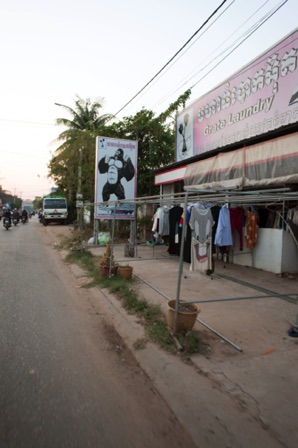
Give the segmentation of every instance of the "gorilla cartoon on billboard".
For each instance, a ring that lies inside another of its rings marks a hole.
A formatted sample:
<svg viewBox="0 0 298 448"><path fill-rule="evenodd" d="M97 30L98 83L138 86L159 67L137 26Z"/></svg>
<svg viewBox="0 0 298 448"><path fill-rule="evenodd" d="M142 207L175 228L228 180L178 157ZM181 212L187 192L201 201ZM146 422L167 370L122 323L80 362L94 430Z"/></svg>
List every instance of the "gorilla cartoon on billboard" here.
<svg viewBox="0 0 298 448"><path fill-rule="evenodd" d="M117 219L134 219L134 204L132 200L136 197L137 173L137 154L138 142L133 140L128 140L105 137L97 137L96 150L97 148L96 159L96 187L95 196L97 205L95 217L99 219L117 215ZM115 201L125 201L117 204L115 210ZM126 203L125 200L131 200Z"/></svg>
<svg viewBox="0 0 298 448"><path fill-rule="evenodd" d="M100 174L107 173L107 180L102 189L102 198L104 202L109 201L111 194L115 194L116 198L120 200L125 199L125 190L121 180L123 177L128 182L132 180L135 174L135 169L133 164L129 155L124 155L124 152L122 148L118 148L112 156L107 155L101 158L98 164L98 169Z"/></svg>

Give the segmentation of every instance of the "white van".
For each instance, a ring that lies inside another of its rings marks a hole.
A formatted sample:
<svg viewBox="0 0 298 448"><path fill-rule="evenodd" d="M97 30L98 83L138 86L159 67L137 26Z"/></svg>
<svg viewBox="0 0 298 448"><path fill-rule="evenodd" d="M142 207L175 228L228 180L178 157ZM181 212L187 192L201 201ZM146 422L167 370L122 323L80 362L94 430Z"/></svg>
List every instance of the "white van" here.
<svg viewBox="0 0 298 448"><path fill-rule="evenodd" d="M67 201L65 198L52 197L43 198L42 211L43 216L42 218L42 222L45 227L48 223L53 222L60 222L61 224L65 224L68 216Z"/></svg>

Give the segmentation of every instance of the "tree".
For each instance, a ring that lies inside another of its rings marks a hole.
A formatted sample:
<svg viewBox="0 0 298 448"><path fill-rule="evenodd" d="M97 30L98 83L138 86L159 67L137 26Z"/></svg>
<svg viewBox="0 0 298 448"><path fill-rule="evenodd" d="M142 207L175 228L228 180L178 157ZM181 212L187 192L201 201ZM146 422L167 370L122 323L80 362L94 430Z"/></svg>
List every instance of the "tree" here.
<svg viewBox="0 0 298 448"><path fill-rule="evenodd" d="M99 111L102 107L103 98L98 98L92 104L90 98L83 100L77 95L77 99L75 102L75 107L74 109L68 106L58 103L54 103L59 106L63 108L72 116L72 120L65 118L60 118L56 119L56 124L65 126L68 129L59 135L58 140L67 140L76 136L76 133L72 131L96 131L109 119L113 116L109 114L99 116Z"/></svg>
<svg viewBox="0 0 298 448"><path fill-rule="evenodd" d="M108 114L99 116L99 111L102 106L102 100L97 100L92 103L90 99L84 100L77 96L74 108L56 103L59 107L63 108L71 115L71 119L59 118L55 121L59 125L63 125L67 128L58 137L57 141L62 142L53 156L49 164L49 175L55 182L60 194L66 194L70 203L75 203L76 192L80 189L84 199L94 203L95 165L95 141L97 136L102 136L120 138L132 140L138 139L138 169L137 196L144 196L158 193L154 186L154 171L159 168L174 161L175 133L174 127L175 121L174 115L180 107L185 107L185 103L192 92L187 90L161 114L157 116L152 110L143 109L134 115L109 125L108 121L114 116ZM81 176L79 174L79 167L81 167ZM81 177L81 184L78 184Z"/></svg>
<svg viewBox="0 0 298 448"><path fill-rule="evenodd" d="M155 170L174 161L175 137L175 132L174 127L176 118L171 115L176 113L179 107L185 107L185 103L191 94L191 90L187 90L173 103L162 113L156 117L153 111L143 109L135 114L134 116L126 117L121 121L112 124L103 128L104 135L108 137L114 137L132 140L138 140L138 167L137 196L153 195L158 193L158 189L154 185L154 174Z"/></svg>
<svg viewBox="0 0 298 448"><path fill-rule="evenodd" d="M131 140L138 140L138 167L137 190L137 195L142 196L154 194L154 170L163 164L167 164L173 161L174 147L174 133L170 125L165 125L157 120L153 111L143 109L133 116L126 117L120 122L112 124L106 131L105 136L121 138Z"/></svg>
<svg viewBox="0 0 298 448"><path fill-rule="evenodd" d="M94 171L95 157L95 139L104 123L112 117L111 114L99 115L99 111L102 107L103 99L96 99L93 103L89 98L84 100L77 95L74 108L58 103L56 105L66 110L72 118L60 118L56 119L56 124L65 126L67 128L58 136L57 141L62 143L56 150L49 163L49 175L55 182L58 188L59 193L66 194L70 203L74 205L76 197L76 193L80 191L83 195L84 200L94 201L94 181L95 175Z"/></svg>

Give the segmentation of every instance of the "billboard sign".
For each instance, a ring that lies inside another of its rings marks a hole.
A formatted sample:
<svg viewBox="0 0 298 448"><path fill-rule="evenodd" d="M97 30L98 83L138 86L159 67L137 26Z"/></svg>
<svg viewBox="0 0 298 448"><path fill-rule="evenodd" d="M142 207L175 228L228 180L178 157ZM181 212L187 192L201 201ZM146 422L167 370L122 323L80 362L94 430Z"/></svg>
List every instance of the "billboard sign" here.
<svg viewBox="0 0 298 448"><path fill-rule="evenodd" d="M128 201L136 197L137 175L137 164L138 142L134 140L126 140L99 136L96 139L96 155L95 178L95 200L96 204L95 211L95 219L114 219L112 218L131 220L135 219L135 207L133 201ZM126 204L125 199L128 200ZM120 202L115 204L119 200Z"/></svg>
<svg viewBox="0 0 298 448"><path fill-rule="evenodd" d="M214 150L264 134L290 124L298 123L298 69L297 65L298 43L298 29L269 50L240 70L229 79L182 111L177 118L176 127L176 161L182 160Z"/></svg>

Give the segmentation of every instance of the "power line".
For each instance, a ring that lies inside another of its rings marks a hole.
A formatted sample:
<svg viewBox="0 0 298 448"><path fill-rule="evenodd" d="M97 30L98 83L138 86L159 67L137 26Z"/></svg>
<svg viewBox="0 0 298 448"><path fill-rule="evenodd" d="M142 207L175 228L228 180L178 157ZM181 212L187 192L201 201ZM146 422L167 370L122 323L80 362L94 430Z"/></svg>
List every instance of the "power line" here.
<svg viewBox="0 0 298 448"><path fill-rule="evenodd" d="M146 83L144 87L137 92L123 107L116 112L113 116L114 117L117 115L141 93L155 78L170 64L175 58L188 44L201 30L218 11L226 2L228 0L224 0L213 12L208 18L199 28L187 41L172 57L150 80Z"/></svg>
<svg viewBox="0 0 298 448"><path fill-rule="evenodd" d="M267 21L289 0L284 0L283 3L278 5L275 10L271 10L269 14L263 18L261 22L245 37L241 40L241 41L236 47L232 48L230 52L225 56L211 69L202 77L194 84L191 86L191 90L194 87L212 71L222 62L240 46L245 41L254 33Z"/></svg>
<svg viewBox="0 0 298 448"><path fill-rule="evenodd" d="M232 0L232 2L216 17L212 23L210 23L208 27L204 29L204 31L193 41L191 45L190 45L181 53L179 57L175 59L171 65L167 67L167 70L163 72L163 73L157 80L155 77L155 81L153 84L154 85L170 70L171 70L174 65L185 55L198 40L202 38L202 37L227 11L233 4L236 0ZM166 100L171 94L172 93L169 93L165 95L165 96L158 100L157 105L156 103L154 107L160 104ZM180 89L178 88L180 87L176 88L175 89L173 93ZM145 91L142 96L141 97L145 96ZM271 0L267 0L267 2L269 1ZM152 84L151 86L152 89Z"/></svg>
<svg viewBox="0 0 298 448"><path fill-rule="evenodd" d="M178 86L170 91L166 94L156 103L154 107L155 107L161 104L168 98L176 92L180 90L183 86L187 86L188 83L206 69L219 58L223 56L219 62L215 65L204 75L194 84L189 88L192 89L218 66L222 62L236 50L246 40L255 32L273 15L289 0L284 0L277 5L268 12L260 19L256 22L247 30L240 36L235 39L236 40L223 50L217 55L209 62L198 71L188 78L186 77L180 82ZM242 23L243 24L239 27L212 52L205 60L206 62L211 55L212 55L240 29L264 6L268 3L268 0L246 20ZM193 69L188 76L192 73L196 69ZM201 65L205 61L202 61Z"/></svg>
<svg viewBox="0 0 298 448"><path fill-rule="evenodd" d="M236 39L228 48L226 48L197 72L189 78L188 78L191 74L214 54L220 48L234 35L255 15L256 15L259 10L267 4L271 0L266 0L260 8L259 8L247 19L231 34L213 51L198 65L186 76L181 80L179 86L174 88L166 94L155 103L154 107L155 107L161 104L168 98L173 94L179 90L186 84L194 77L204 70L210 65L219 57L228 51L228 49L232 47L238 40L242 39L243 35L245 35L250 32L252 27L241 36ZM173 63L171 67L184 55L186 51ZM192 43L193 46L203 34L202 34ZM215 22L215 21L204 31L206 32ZM229 5L224 12L228 9L231 5ZM260 19L256 23L260 23Z"/></svg>

